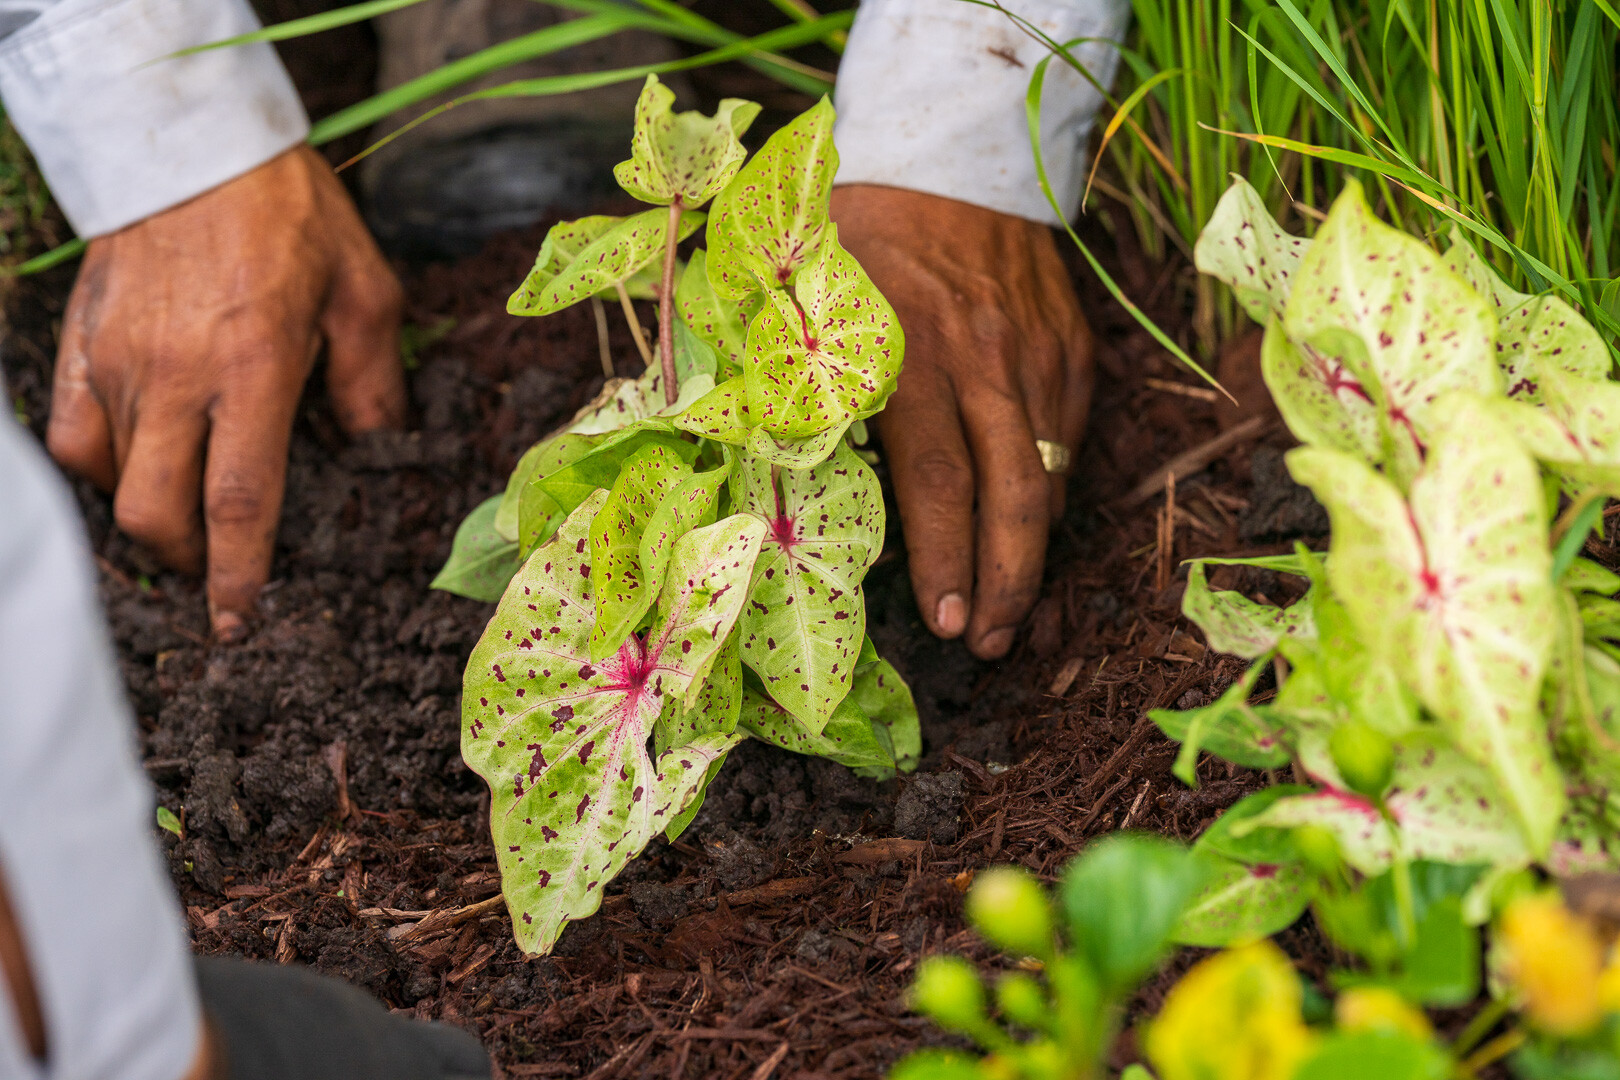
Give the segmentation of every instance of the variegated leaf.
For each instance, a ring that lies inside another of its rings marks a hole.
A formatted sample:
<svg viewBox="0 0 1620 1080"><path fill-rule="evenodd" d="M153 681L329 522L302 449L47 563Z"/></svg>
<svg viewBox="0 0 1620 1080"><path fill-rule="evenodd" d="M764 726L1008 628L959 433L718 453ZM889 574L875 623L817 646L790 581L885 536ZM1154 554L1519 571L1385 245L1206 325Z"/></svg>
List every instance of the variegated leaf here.
<svg viewBox="0 0 1620 1080"><path fill-rule="evenodd" d="M699 453L699 447L674 433L667 422L643 419L630 426L602 437L590 451L557 471L535 478L529 490L545 494L564 515L569 514L597 490L611 488L624 462L649 445L662 445L690 464ZM526 492L524 502L520 504L520 515L527 515L529 498Z"/></svg>
<svg viewBox="0 0 1620 1080"><path fill-rule="evenodd" d="M1190 567L1181 612L1202 629L1209 647L1217 651L1252 660L1272 651L1283 638L1315 638L1315 622L1309 596L1287 609L1257 603L1237 592L1210 590L1203 562L1194 561Z"/></svg>
<svg viewBox="0 0 1620 1080"><path fill-rule="evenodd" d="M1485 394L1501 393L1501 377L1495 361L1495 318L1489 302L1443 264L1441 257L1419 241L1379 221L1367 205L1359 186L1351 181L1335 203L1300 264L1283 322L1289 339L1344 367L1376 405L1385 452L1374 462L1388 465L1403 484L1416 470L1432 437L1436 399L1447 390L1470 390Z"/></svg>
<svg viewBox="0 0 1620 1080"><path fill-rule="evenodd" d="M614 177L626 192L644 202L667 206L678 198L685 207L697 208L712 198L733 178L747 154L739 140L761 110L759 104L735 98L722 99L713 118L696 111L676 113L672 108L676 95L649 73L636 106L631 158L615 166Z"/></svg>
<svg viewBox="0 0 1620 1080"><path fill-rule="evenodd" d="M457 530L447 562L429 586L476 600L491 602L498 600L521 562L517 543L500 535L495 526L495 518L502 500L502 496L491 496L469 513Z"/></svg>
<svg viewBox="0 0 1620 1080"><path fill-rule="evenodd" d="M841 445L827 461L811 470L777 470L767 461L744 454L735 462L730 483L733 508L756 519L766 530L765 548L757 565L741 627L742 661L761 677L767 693L812 731L819 733L848 692L865 635L866 612L860 582L881 551L886 515L876 475L847 447Z"/></svg>
<svg viewBox="0 0 1620 1080"><path fill-rule="evenodd" d="M773 134L715 201L707 234L708 274L718 296L730 300L744 299L758 288L787 287L819 244L828 221L828 201L839 158L833 144L833 108L825 97L819 103Z"/></svg>
<svg viewBox="0 0 1620 1080"><path fill-rule="evenodd" d="M1223 947L1265 938L1288 927L1299 918L1312 899L1314 880L1306 870L1295 864L1263 864L1249 865L1206 853L1203 857L1209 870L1202 890L1183 911L1172 934L1172 940L1181 945L1201 947Z"/></svg>
<svg viewBox="0 0 1620 1080"><path fill-rule="evenodd" d="M886 733L895 768L903 772L910 772L918 765L922 751L919 717L911 690L899 673L886 661L880 659L872 664L857 663L855 680L847 700L853 700L871 721L875 729Z"/></svg>
<svg viewBox="0 0 1620 1080"><path fill-rule="evenodd" d="M1287 728L1268 708L1249 704L1248 699L1264 665L1256 664L1231 685L1215 702L1190 710L1151 710L1148 716L1169 738L1183 744L1173 767L1174 775L1190 786L1197 786L1195 768L1199 757L1205 750L1231 762L1253 768L1277 768L1288 763L1291 756Z"/></svg>
<svg viewBox="0 0 1620 1080"><path fill-rule="evenodd" d="M1444 263L1494 304L1498 322L1496 349L1508 397L1532 403L1540 401L1540 373L1550 368L1583 380L1596 381L1606 379L1610 366L1608 351L1598 333L1562 298L1549 294L1537 296L1514 291L1476 251L1458 229L1454 227Z"/></svg>
<svg viewBox="0 0 1620 1080"><path fill-rule="evenodd" d="M1396 740L1393 779L1384 803L1400 830L1400 842L1407 857L1462 864L1525 865L1531 856L1516 815L1489 772L1454 749L1449 740L1433 732L1416 732ZM1283 798L1233 831L1240 836L1246 829L1319 825L1333 832L1347 863L1363 874L1380 874L1391 862L1397 837L1389 824L1369 801L1344 790L1327 789L1309 794Z"/></svg>
<svg viewBox="0 0 1620 1080"><path fill-rule="evenodd" d="M820 732L814 732L769 698L749 688L744 696L740 727L753 738L796 753L825 758L855 769L880 771L892 776L895 768L894 756L885 734L851 697L841 702Z"/></svg>
<svg viewBox="0 0 1620 1080"><path fill-rule="evenodd" d="M468 663L463 695L462 756L490 786L492 835L519 946L529 953L549 951L566 921L587 916L601 905L601 888L693 799L712 765L737 739L715 732L653 758L647 748L656 719L670 703L699 689L739 613L764 530L756 521L734 517L688 534L678 544L658 608L666 615L645 638L632 634L607 661L593 662L586 651L595 617L588 562L589 524L608 497L601 490L579 505L550 542L535 550L512 583Z"/></svg>
<svg viewBox="0 0 1620 1080"><path fill-rule="evenodd" d="M575 414L564 431L580 434L598 434L620 430L640 420L655 416L676 417L714 389L713 374L703 372L681 373L677 401L668 404L664 390L661 364L647 368L638 378L615 378L606 380L597 396Z"/></svg>
<svg viewBox="0 0 1620 1080"><path fill-rule="evenodd" d="M1349 371L1342 359L1290 340L1279 318L1269 321L1262 337L1261 361L1263 378L1289 430L1303 443L1339 450L1372 462L1380 461L1384 452L1378 409L1363 379Z"/></svg>
<svg viewBox="0 0 1620 1080"><path fill-rule="evenodd" d="M1291 668L1274 701L1276 712L1295 719L1295 750L1311 769L1316 759L1327 757L1325 738L1333 726L1350 719L1359 719L1392 738L1406 733L1418 725L1418 707L1414 694L1404 686L1392 666L1363 643L1342 603L1328 592L1325 584L1314 588L1312 600L1317 632L1314 639L1292 638L1280 641L1279 652Z"/></svg>
<svg viewBox="0 0 1620 1080"><path fill-rule="evenodd" d="M730 474L731 466L729 461L720 467L689 475L664 497L646 524L639 543L639 560L648 581L659 581L663 579L674 544L690 530L712 524L718 505L718 495Z"/></svg>
<svg viewBox="0 0 1620 1080"><path fill-rule="evenodd" d="M641 621L652 604L662 579L645 572L640 557L643 533L667 495L693 474L685 458L666 445L652 442L624 461L610 490L608 500L590 524L590 587L596 607L595 620L588 646L592 661L602 660L614 652Z"/></svg>
<svg viewBox="0 0 1620 1080"><path fill-rule="evenodd" d="M1620 383L1579 379L1559 371L1543 370L1538 381L1543 404L1539 407L1520 402L1498 400L1488 403L1491 410L1535 456L1551 470L1577 487L1593 489L1611 497L1620 497Z"/></svg>
<svg viewBox="0 0 1620 1080"><path fill-rule="evenodd" d="M720 298L709 281L706 252L700 249L694 252L679 279L676 291L676 302L683 322L698 339L710 345L719 352L725 372L716 372L716 379L741 372L746 346L747 324L737 304Z"/></svg>
<svg viewBox="0 0 1620 1080"><path fill-rule="evenodd" d="M629 280L664 254L669 212L654 209L612 223L576 250L570 250L581 240L586 239L600 224L566 223L553 228L566 231L544 243L534 269L508 300L507 309L510 314L534 316L551 314ZM691 235L705 219L701 212L682 213L677 231L678 240ZM592 217L585 222L600 222Z"/></svg>
<svg viewBox="0 0 1620 1080"><path fill-rule="evenodd" d="M1281 318L1302 257L1312 241L1284 232L1267 211L1260 195L1242 178L1236 178L1218 202L1212 216L1199 235L1193 255L1198 270L1226 283L1251 317L1264 326L1274 315Z"/></svg>
<svg viewBox="0 0 1620 1080"><path fill-rule="evenodd" d="M762 427L780 436L801 438L847 427L851 421L877 411L893 389L901 368L905 340L896 314L856 261L838 243L836 225L827 227L820 247L801 269L792 290L774 289L767 294L768 304L750 325L744 374L750 408Z"/></svg>
<svg viewBox="0 0 1620 1080"><path fill-rule="evenodd" d="M506 539L521 542L525 539L520 534L520 504L525 489L538 477L555 472L588 453L600 441L583 435L565 433L547 438L529 448L522 456L510 476L494 520L495 529ZM538 535L529 538L523 545L525 553L546 537Z"/></svg>
<svg viewBox="0 0 1620 1080"><path fill-rule="evenodd" d="M1536 467L1515 438L1471 395L1456 395L1435 410L1445 421L1433 434L1428 463L1413 482L1409 504L1392 483L1355 458L1329 450L1305 447L1289 453L1289 470L1328 508L1334 534L1328 577L1363 641L1409 685L1465 752L1488 768L1501 786L1533 851L1544 855L1563 807L1563 785L1550 754L1536 703L1555 633L1555 604L1544 506Z"/></svg>
<svg viewBox="0 0 1620 1080"><path fill-rule="evenodd" d="M781 437L753 424L753 416L748 407L744 380L739 376L722 384L686 410L675 422L682 429L731 446L745 446L750 455L787 469L808 469L825 461L844 437L850 425L838 426L818 434L800 438Z"/></svg>

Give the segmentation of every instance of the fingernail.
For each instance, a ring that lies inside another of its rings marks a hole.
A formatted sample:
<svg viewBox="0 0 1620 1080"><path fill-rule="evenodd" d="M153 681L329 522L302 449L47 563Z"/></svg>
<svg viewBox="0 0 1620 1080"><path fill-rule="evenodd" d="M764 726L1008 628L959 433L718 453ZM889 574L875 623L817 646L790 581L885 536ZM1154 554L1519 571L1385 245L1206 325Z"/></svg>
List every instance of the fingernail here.
<svg viewBox="0 0 1620 1080"><path fill-rule="evenodd" d="M235 613L227 611L220 611L215 613L214 622L214 630L216 638L222 643L230 644L241 640L247 634L247 625L244 619Z"/></svg>
<svg viewBox="0 0 1620 1080"><path fill-rule="evenodd" d="M990 631L980 639L980 652L988 658L994 659L1003 656L1011 647L1015 633L1014 628L1004 627Z"/></svg>
<svg viewBox="0 0 1620 1080"><path fill-rule="evenodd" d="M965 628L967 620L967 613L965 601L959 594L950 593L940 599L936 608L936 626L940 634L947 637L953 637L961 633Z"/></svg>

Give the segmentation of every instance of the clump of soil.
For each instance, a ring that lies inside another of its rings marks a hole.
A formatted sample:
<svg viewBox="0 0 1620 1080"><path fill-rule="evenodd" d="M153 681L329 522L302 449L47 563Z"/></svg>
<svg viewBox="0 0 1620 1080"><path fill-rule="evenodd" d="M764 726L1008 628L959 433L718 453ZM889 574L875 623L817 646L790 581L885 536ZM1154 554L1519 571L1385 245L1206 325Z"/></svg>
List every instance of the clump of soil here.
<svg viewBox="0 0 1620 1080"><path fill-rule="evenodd" d="M938 1033L905 1009L902 992L921 955L947 949L996 962L960 920L961 895L977 868L1010 860L1049 878L1093 836L1130 827L1190 838L1263 776L1206 760L1194 791L1169 776L1175 750L1144 716L1149 708L1203 704L1236 677L1237 663L1209 654L1179 612L1181 572L1159 589L1158 568L1190 555L1274 552L1323 525L1262 448L1242 443L1178 486L1171 554L1156 551L1158 498L1130 510L1119 500L1155 466L1217 434L1212 403L1162 386L1190 380L1089 276L1076 278L1099 343L1097 409L1052 546L1044 592L1012 657L990 665L928 635L917 618L897 536L869 579L871 635L917 691L926 755L918 775L884 783L758 744L740 746L681 842L655 841L608 890L601 913L571 926L551 958L527 960L513 947L484 818L488 795L458 759L460 671L493 607L427 590L464 513L501 487L519 453L593 395L602 382L595 327L588 307L533 321L506 316L503 299L529 266L543 230L501 238L476 257L409 273L410 323L443 334L413 361L411 430L345 442L318 392L300 408L276 563L256 631L234 648L211 644L199 583L163 571L112 528L108 499L79 485L122 668L139 717L146 768L164 804L184 821L184 839L161 833L197 950L309 965L354 981L399 1010L460 1023L482 1034L506 1076L870 1077ZM71 276L60 272L15 290L1 356L11 389L37 432L47 416L52 335ZM1126 247L1120 273L1162 326L1184 329L1189 269L1139 265ZM1298 586L1265 572L1222 567L1217 584L1285 602ZM1307 928L1289 938L1307 968L1320 974L1326 954ZM635 356L627 331L614 320L612 355Z"/></svg>

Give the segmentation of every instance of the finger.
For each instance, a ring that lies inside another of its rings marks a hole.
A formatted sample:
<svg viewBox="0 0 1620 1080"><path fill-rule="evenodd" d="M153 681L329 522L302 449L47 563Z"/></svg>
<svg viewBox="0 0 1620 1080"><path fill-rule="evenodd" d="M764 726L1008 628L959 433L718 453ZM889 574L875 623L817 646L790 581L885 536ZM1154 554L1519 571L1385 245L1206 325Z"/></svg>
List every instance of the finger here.
<svg viewBox="0 0 1620 1080"><path fill-rule="evenodd" d="M320 327L328 343L328 389L340 422L351 434L374 429L402 427L405 419L406 396L399 340L403 295L402 288L370 238L362 233L347 249L336 274Z"/></svg>
<svg viewBox="0 0 1620 1080"><path fill-rule="evenodd" d="M1010 650L1017 627L1037 600L1049 526L1049 479L1043 468L1032 427L1020 400L985 387L963 399L963 418L973 456L979 504L975 573L976 583L967 635L970 651L984 659L998 658Z"/></svg>
<svg viewBox="0 0 1620 1080"><path fill-rule="evenodd" d="M201 411L165 405L145 409L137 418L118 481L114 504L115 520L122 531L152 551L166 565L188 573L201 572L205 548L200 511L202 460L207 431L206 418Z"/></svg>
<svg viewBox="0 0 1620 1080"><path fill-rule="evenodd" d="M111 430L106 411L92 384L89 348L91 336L85 309L89 302L76 287L64 320L54 373L51 407L46 436L47 447L52 456L67 470L90 480L104 491L113 492L117 478Z"/></svg>
<svg viewBox="0 0 1620 1080"><path fill-rule="evenodd" d="M952 392L941 378L906 384L905 377L878 420L895 487L918 607L931 632L944 639L958 637L968 625L973 583L973 472Z"/></svg>
<svg viewBox="0 0 1620 1080"><path fill-rule="evenodd" d="M254 382L215 405L202 493L208 557L207 590L211 620L217 637L230 642L244 635L258 596L269 576L284 489L288 448L301 383L299 364L288 362L253 366Z"/></svg>

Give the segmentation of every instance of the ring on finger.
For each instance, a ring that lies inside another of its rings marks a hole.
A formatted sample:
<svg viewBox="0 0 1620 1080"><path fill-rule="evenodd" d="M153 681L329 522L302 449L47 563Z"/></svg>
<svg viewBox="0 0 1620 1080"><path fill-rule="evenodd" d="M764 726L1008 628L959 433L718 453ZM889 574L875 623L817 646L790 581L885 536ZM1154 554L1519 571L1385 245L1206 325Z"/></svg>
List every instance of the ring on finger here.
<svg viewBox="0 0 1620 1080"><path fill-rule="evenodd" d="M1061 443L1044 439L1036 439L1035 444L1045 470L1048 474L1062 474L1068 471L1071 460L1070 450Z"/></svg>

